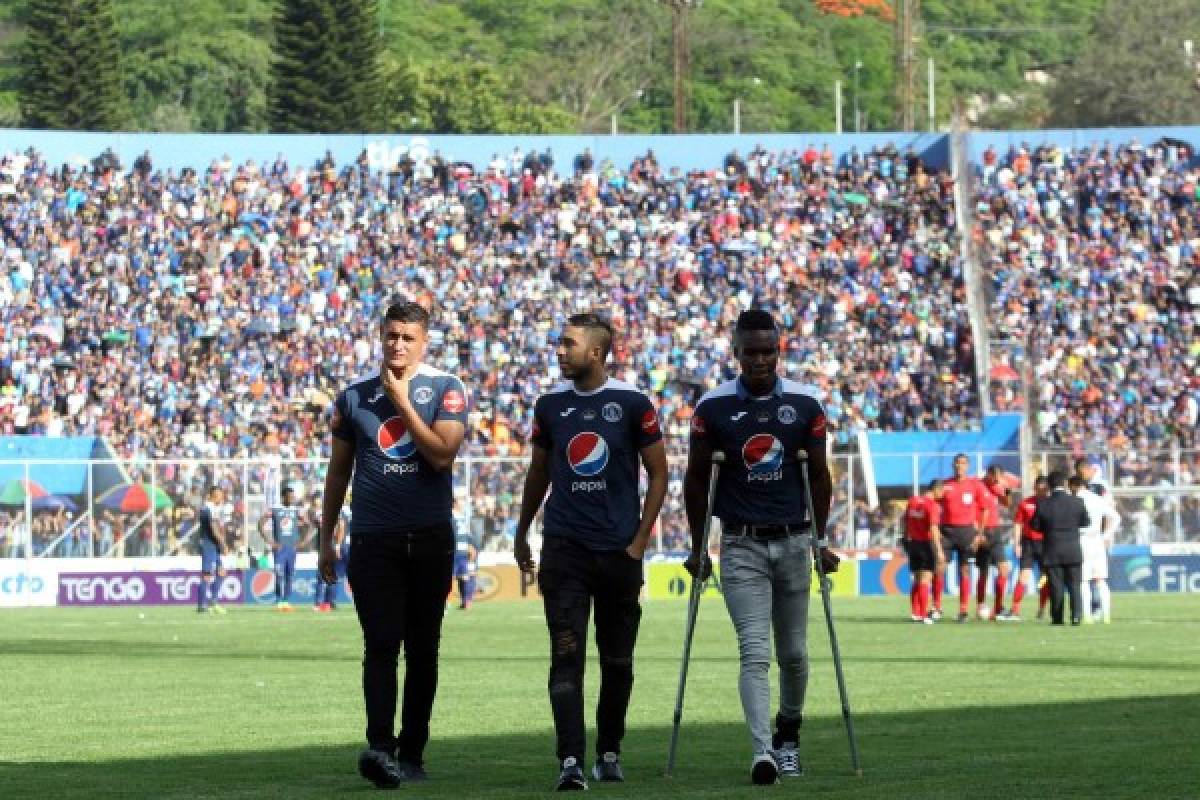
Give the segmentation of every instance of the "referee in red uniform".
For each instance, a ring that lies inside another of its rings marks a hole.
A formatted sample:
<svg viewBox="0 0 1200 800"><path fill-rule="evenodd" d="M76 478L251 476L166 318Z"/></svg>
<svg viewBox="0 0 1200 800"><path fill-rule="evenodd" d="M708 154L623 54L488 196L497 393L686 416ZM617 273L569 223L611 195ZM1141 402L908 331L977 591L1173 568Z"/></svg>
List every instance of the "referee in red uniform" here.
<svg viewBox="0 0 1200 800"><path fill-rule="evenodd" d="M925 493L913 496L908 503L905 514L905 546L912 575L912 589L910 593L911 617L913 622L931 624L935 622L930 601L931 585L934 571L945 564L939 528L941 509L940 503L944 490L944 483L940 480L934 480Z"/></svg>
<svg viewBox="0 0 1200 800"><path fill-rule="evenodd" d="M984 510L983 495L987 490L979 480L969 475L969 458L961 453L955 456L953 462L954 476L945 482L942 502L941 525L940 529L948 563L950 554L954 554L957 560L959 584L959 612L957 620L961 624L967 621L971 583L971 558L974 554L978 539L983 530Z"/></svg>

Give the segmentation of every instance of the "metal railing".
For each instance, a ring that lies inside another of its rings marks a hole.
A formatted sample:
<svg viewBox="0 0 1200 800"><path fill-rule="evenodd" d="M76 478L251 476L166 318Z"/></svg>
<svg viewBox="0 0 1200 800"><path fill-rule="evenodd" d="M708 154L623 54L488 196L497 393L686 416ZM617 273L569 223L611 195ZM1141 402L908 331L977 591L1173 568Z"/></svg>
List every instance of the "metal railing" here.
<svg viewBox="0 0 1200 800"><path fill-rule="evenodd" d="M323 460L142 460L119 463L126 476L151 496L163 498L154 510L121 503L123 486L101 486L95 477L104 467L111 476L113 461L0 461L10 475L17 466L27 483L63 486L62 473L70 472L73 491L37 498L32 491L20 503L0 506L0 558L129 557L190 554L196 514L210 485L225 489L225 501L219 510L233 551L249 558L264 553L271 509L285 484L293 487L306 515L305 546L314 547L325 471ZM1103 453L1101 471L1113 491L1123 521L1117 541L1144 543L1200 541L1200 451L1175 451ZM950 475L953 453L874 454L868 472L857 455L830 456L835 490L830 526L832 540L841 547L891 547L898 540L906 500L934 479ZM525 472L525 459L463 456L454 465L456 516L483 551L504 552L512 547ZM685 459L673 456L669 461L668 496L650 548L656 553L677 553L686 549L688 540L682 495ZM1039 450L1024 464L1018 452L971 452L973 475L995 464L1027 481L1052 469L1070 469L1079 453Z"/></svg>

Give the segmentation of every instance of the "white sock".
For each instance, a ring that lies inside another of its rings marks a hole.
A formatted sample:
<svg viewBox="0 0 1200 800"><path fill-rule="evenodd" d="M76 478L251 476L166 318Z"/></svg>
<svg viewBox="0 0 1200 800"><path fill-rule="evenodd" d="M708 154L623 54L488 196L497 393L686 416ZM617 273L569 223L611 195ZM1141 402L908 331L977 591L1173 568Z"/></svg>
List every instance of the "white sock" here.
<svg viewBox="0 0 1200 800"><path fill-rule="evenodd" d="M1095 582L1096 589L1099 595L1103 619L1107 621L1111 618L1111 593L1106 579L1100 579Z"/></svg>
<svg viewBox="0 0 1200 800"><path fill-rule="evenodd" d="M1089 581L1085 580L1080 584L1081 619L1087 621L1091 621L1091 593L1090 589L1091 585Z"/></svg>

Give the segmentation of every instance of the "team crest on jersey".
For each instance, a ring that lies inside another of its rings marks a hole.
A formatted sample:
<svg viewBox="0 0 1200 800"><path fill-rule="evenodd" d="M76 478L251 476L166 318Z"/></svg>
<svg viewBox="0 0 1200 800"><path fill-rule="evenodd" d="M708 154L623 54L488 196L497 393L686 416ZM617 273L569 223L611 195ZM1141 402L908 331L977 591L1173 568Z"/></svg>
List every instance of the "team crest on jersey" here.
<svg viewBox="0 0 1200 800"><path fill-rule="evenodd" d="M588 408L584 410L581 414L582 419L585 421L591 421L596 419L597 415L596 410Z"/></svg>
<svg viewBox="0 0 1200 800"><path fill-rule="evenodd" d="M784 453L783 444L771 434L761 433L751 437L743 444L742 455L751 481L770 481L782 479L782 468Z"/></svg>
<svg viewBox="0 0 1200 800"><path fill-rule="evenodd" d="M444 394L442 400L442 409L449 413L460 413L465 409L466 403L464 395L459 391L455 389L451 389Z"/></svg>
<svg viewBox="0 0 1200 800"><path fill-rule="evenodd" d="M601 412L602 416L607 422L614 423L618 422L622 419L623 413L621 406L615 402L609 402L604 405Z"/></svg>
<svg viewBox="0 0 1200 800"><path fill-rule="evenodd" d="M416 445L402 418L398 416L393 416L383 422L377 432L377 443L381 451L390 458L394 460L403 460L412 457L416 451Z"/></svg>
<svg viewBox="0 0 1200 800"><path fill-rule="evenodd" d="M433 391L431 387L425 386L416 388L413 394L414 401L418 404L427 404L433 399Z"/></svg>
<svg viewBox="0 0 1200 800"><path fill-rule="evenodd" d="M580 433L573 437L567 445L567 457L569 466L578 475L585 477L593 477L601 473L606 467L609 457L609 449L603 437L596 433L588 431Z"/></svg>
<svg viewBox="0 0 1200 800"><path fill-rule="evenodd" d="M781 424L788 425L793 424L797 418L797 412L793 406L785 404L780 406L777 411L777 419Z"/></svg>

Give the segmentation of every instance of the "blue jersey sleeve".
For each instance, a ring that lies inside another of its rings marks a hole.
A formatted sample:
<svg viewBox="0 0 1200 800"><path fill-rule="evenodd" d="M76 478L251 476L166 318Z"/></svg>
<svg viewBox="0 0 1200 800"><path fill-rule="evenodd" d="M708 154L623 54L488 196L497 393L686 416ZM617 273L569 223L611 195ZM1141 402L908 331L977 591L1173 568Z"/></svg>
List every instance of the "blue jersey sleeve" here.
<svg viewBox="0 0 1200 800"><path fill-rule="evenodd" d="M631 416L636 427L634 434L634 440L638 449L641 450L662 440L662 434L657 413L650 400L645 394L638 393L632 404L634 412Z"/></svg>
<svg viewBox="0 0 1200 800"><path fill-rule="evenodd" d="M535 404L530 438L532 443L536 446L544 450L550 450L552 446L552 441L550 436L549 427L545 418L545 405L542 397L539 397Z"/></svg>
<svg viewBox="0 0 1200 800"><path fill-rule="evenodd" d="M448 377L442 387L442 392L434 418L434 422L443 421L454 421L465 425L467 420L467 403L464 385L457 377Z"/></svg>

